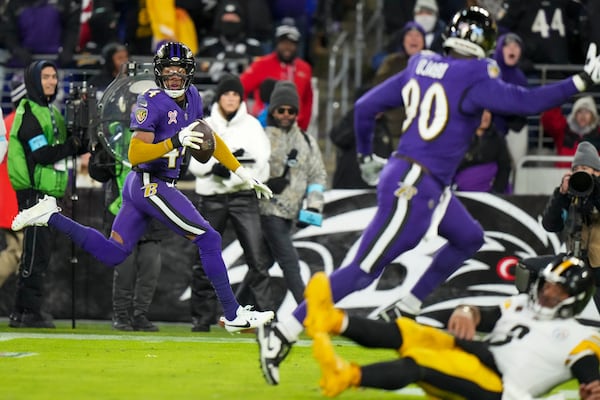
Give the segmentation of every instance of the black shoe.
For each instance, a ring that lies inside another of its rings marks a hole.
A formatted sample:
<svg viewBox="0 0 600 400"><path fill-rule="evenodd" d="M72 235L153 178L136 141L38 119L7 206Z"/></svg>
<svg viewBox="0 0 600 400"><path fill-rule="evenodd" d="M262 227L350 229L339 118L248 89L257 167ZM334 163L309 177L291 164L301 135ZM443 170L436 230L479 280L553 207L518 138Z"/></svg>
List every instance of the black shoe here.
<svg viewBox="0 0 600 400"><path fill-rule="evenodd" d="M210 324L206 322L205 321L195 317L193 317L192 320L192 326L191 331L194 332L210 332Z"/></svg>
<svg viewBox="0 0 600 400"><path fill-rule="evenodd" d="M12 312L9 316L9 327L14 328L20 328L21 326L22 313L18 312Z"/></svg>
<svg viewBox="0 0 600 400"><path fill-rule="evenodd" d="M114 316L113 319L112 328L116 330L125 331L133 331L133 328L130 320L128 316Z"/></svg>
<svg viewBox="0 0 600 400"><path fill-rule="evenodd" d="M40 312L25 311L22 315L19 328L49 328L53 329L55 326L51 319L50 315L40 313Z"/></svg>
<svg viewBox="0 0 600 400"><path fill-rule="evenodd" d="M146 315L137 315L139 316L134 316L132 323L133 330L136 331L154 332L159 331L159 328L152 323L152 322L147 319Z"/></svg>

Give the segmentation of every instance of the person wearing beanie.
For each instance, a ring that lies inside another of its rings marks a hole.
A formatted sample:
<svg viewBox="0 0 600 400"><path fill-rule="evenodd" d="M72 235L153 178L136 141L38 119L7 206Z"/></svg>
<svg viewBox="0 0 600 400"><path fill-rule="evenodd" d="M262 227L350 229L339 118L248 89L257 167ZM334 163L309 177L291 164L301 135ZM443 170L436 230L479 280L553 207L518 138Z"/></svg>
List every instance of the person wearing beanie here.
<svg viewBox="0 0 600 400"><path fill-rule="evenodd" d="M577 147L570 170L566 172L548 200L542 216L542 225L547 232L563 232L567 253L580 253L592 268L596 282L597 289L593 299L596 307L600 312L600 178L600 157L595 146L587 141L582 141ZM542 257L541 265L545 264Z"/></svg>
<svg viewBox="0 0 600 400"><path fill-rule="evenodd" d="M297 28L291 25L291 20L277 27L275 34L275 50L271 53L257 59L239 76L244 88L246 96L253 95L254 103L252 110L252 115L258 115L264 108L264 104L260 97L260 84L269 78L279 81L284 80L292 81L295 85L299 100L297 120L299 126L302 130L307 131L311 119L313 99L312 78L312 67L305 61L298 57L297 53L300 34Z"/></svg>
<svg viewBox="0 0 600 400"><path fill-rule="evenodd" d="M570 113L566 117L563 113L561 107L556 107L542 113L540 121L544 130L544 134L553 138L557 155L572 156L575 154L578 144L583 141L587 141L594 145L599 152L600 150L600 121L596 104L592 96L587 95L579 98L574 103ZM557 167L568 167L567 163L557 163Z"/></svg>
<svg viewBox="0 0 600 400"><path fill-rule="evenodd" d="M303 227L307 225L304 215L320 217L324 206L323 192L327 181L327 175L318 143L314 138L301 130L297 122L300 100L294 83L290 81L277 81L275 85L269 101L266 131L270 141L271 155L269 159L270 173L267 185L273 190L274 196L273 200L260 202L260 208L262 231L269 250L269 265L276 260L282 270L287 287L298 304L303 300L304 283L301 277L299 258L292 240L293 228L297 225ZM300 210L305 199L306 209Z"/></svg>
<svg viewBox="0 0 600 400"><path fill-rule="evenodd" d="M18 206L16 194L10 182L8 174L8 161L7 152L10 136L9 134L12 127L20 100L26 96L26 88L21 75L15 74L10 83L11 92L10 92L13 109L4 119L0 118L0 194L1 192L0 201L0 232L4 237L6 247L0 253L0 288L8 277L15 274L18 270L20 260L23 248L23 232L16 232L11 229L11 225L13 218L18 214Z"/></svg>
<svg viewBox="0 0 600 400"><path fill-rule="evenodd" d="M254 299L256 308L260 310L276 310L277 306L273 292L272 285L264 255L266 251L261 236L256 233L261 231L258 199L237 176L214 158L203 164L191 158L188 170L195 176L195 190L198 195L198 209L210 224L222 235L230 221L243 251L249 269L236 294L237 298L244 301ZM210 115L205 120L219 135L243 166L249 170L258 180L265 181L269 175L269 157L271 153L270 143L263 128L256 118L249 114L243 99L244 91L238 76L227 74L220 79L215 91L215 101L212 105ZM192 291L191 299L192 331L196 332L209 331L209 327L216 322L217 302L201 262L199 255L193 264L191 285Z"/></svg>

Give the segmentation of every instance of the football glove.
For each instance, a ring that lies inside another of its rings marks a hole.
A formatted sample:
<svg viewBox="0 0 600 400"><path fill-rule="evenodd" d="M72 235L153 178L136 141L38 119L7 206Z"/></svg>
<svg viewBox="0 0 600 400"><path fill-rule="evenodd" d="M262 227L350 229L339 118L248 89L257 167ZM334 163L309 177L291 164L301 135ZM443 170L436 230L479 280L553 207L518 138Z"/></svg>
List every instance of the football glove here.
<svg viewBox="0 0 600 400"><path fill-rule="evenodd" d="M203 142L204 133L192 130L199 124L199 121L195 121L183 128L175 135L171 139L174 148L184 147L188 147L199 150L200 148L199 144Z"/></svg>
<svg viewBox="0 0 600 400"><path fill-rule="evenodd" d="M359 154L358 157L358 161L362 179L370 186L376 186L379 180L379 175L386 163L387 159L382 158L374 154L364 156Z"/></svg>
<svg viewBox="0 0 600 400"><path fill-rule="evenodd" d="M595 43L590 43L586 57L586 61L584 67L584 71L574 76L574 80L576 87L581 91L587 90L592 86L596 84L600 83L600 57L597 53L597 47Z"/></svg>
<svg viewBox="0 0 600 400"><path fill-rule="evenodd" d="M269 199L273 197L273 194L270 188L266 185L251 176L250 172L242 166L239 166L234 173L255 191L258 198L262 198Z"/></svg>

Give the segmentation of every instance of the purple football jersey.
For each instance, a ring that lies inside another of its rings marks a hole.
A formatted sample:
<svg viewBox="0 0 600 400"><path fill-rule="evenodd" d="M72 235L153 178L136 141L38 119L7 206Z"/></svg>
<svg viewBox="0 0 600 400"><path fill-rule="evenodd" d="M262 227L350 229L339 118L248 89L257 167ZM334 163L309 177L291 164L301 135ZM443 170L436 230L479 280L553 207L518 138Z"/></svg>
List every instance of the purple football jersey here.
<svg viewBox="0 0 600 400"><path fill-rule="evenodd" d="M186 102L183 109L161 89L150 89L139 95L135 106L132 112L130 128L134 130L153 132L155 136L153 143L158 143L173 136L181 129L185 127L195 120L203 117L203 109L202 100L196 87L192 86L186 90ZM155 160L145 163L139 164L138 168L164 178L178 179L182 158L182 148L177 148Z"/></svg>
<svg viewBox="0 0 600 400"><path fill-rule="evenodd" d="M505 83L500 78L500 70L493 59L461 59L439 55L426 51L412 57L406 69L370 90L358 100L355 106L355 129L357 141L357 152L361 154L371 154L375 117L379 112L404 105L406 112L406 118L401 128L402 132L397 154L415 160L444 185L449 185L470 143L473 134L480 123L482 110L487 109L493 113L515 115L531 115L559 105L568 100L577 90L571 77L554 84L531 89Z"/></svg>

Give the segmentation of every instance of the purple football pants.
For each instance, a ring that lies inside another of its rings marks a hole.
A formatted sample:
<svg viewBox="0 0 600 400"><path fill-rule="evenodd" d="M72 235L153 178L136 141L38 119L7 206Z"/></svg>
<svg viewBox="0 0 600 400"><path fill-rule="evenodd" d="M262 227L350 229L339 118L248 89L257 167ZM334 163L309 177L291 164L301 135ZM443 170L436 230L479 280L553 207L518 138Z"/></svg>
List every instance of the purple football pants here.
<svg viewBox="0 0 600 400"><path fill-rule="evenodd" d="M153 218L158 220L177 234L191 239L198 248L205 272L212 284L223 307L225 317L231 321L235 318L238 305L230 285L226 266L222 258L221 247L221 237L200 214L190 200L172 184L158 179L147 173L131 171L126 178L122 193L123 201L122 206L112 226L113 235L117 234L122 239L123 245L113 238L107 238L98 230L84 226L59 213L52 214L49 224L70 237L76 244L106 265L115 266L124 261L144 233L149 222Z"/></svg>
<svg viewBox="0 0 600 400"><path fill-rule="evenodd" d="M334 271L330 277L333 300L337 302L349 294L365 288L381 275L385 267L403 253L416 247L427 232L432 222L433 215L445 188L418 165L402 159L391 157L381 173L377 191L377 209L376 214L363 233L356 255L350 263ZM410 292L421 301L440 285L483 245L484 233L479 223L470 215L462 204L452 193L447 193L450 197L447 208L438 224L438 234L448 241L441 248ZM306 306L304 301L294 311L295 318L302 323L306 315Z"/></svg>

